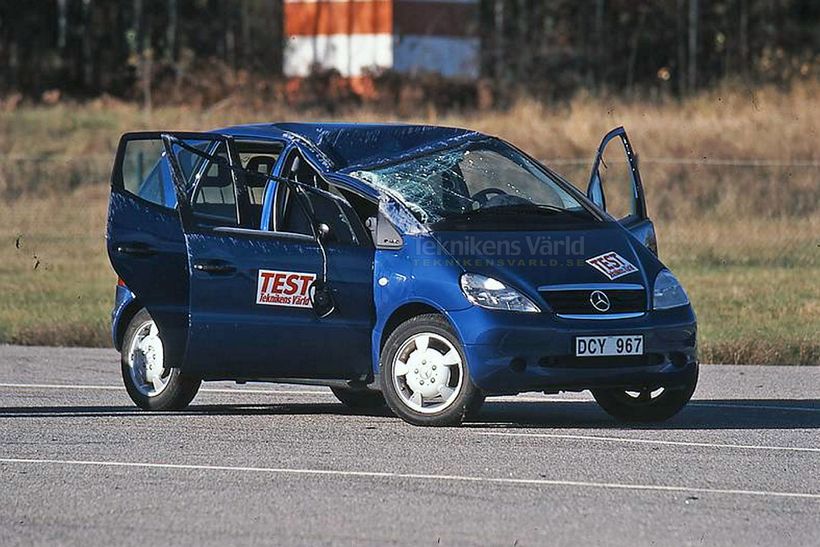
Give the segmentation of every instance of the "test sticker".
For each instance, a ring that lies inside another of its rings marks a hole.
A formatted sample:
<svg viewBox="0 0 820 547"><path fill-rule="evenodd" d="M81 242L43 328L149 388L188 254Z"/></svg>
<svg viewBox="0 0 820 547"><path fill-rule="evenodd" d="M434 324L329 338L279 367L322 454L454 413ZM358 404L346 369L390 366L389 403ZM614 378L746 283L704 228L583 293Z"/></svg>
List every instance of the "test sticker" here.
<svg viewBox="0 0 820 547"><path fill-rule="evenodd" d="M605 275L611 280L618 278L637 271L636 267L624 258L619 255L616 252L612 251L586 260L586 262L590 265Z"/></svg>
<svg viewBox="0 0 820 547"><path fill-rule="evenodd" d="M310 289L316 278L316 274L294 272L259 270L256 299L256 304L279 306L311 308L309 293Z"/></svg>

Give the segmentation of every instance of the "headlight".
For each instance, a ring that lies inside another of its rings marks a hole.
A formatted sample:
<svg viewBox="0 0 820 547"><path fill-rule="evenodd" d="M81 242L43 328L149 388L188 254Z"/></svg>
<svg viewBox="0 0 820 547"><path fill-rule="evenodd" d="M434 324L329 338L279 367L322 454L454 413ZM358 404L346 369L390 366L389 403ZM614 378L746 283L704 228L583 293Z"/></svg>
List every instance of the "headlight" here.
<svg viewBox="0 0 820 547"><path fill-rule="evenodd" d="M523 312L540 312L539 308L530 300L514 289L508 287L498 280L477 274L466 273L461 276L460 284L465 297L472 303L483 308Z"/></svg>
<svg viewBox="0 0 820 547"><path fill-rule="evenodd" d="M673 274L668 270L663 269L659 272L655 279L653 293L653 310L666 309L688 305L689 301L688 297L683 288Z"/></svg>

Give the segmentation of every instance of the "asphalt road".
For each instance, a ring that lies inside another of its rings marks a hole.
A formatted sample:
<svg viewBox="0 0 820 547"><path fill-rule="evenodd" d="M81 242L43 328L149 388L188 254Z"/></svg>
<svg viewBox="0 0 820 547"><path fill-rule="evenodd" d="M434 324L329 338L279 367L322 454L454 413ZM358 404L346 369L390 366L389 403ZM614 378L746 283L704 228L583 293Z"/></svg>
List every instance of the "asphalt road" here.
<svg viewBox="0 0 820 547"><path fill-rule="evenodd" d="M414 428L385 413L358 415L343 408L326 389L299 386L206 384L188 411L169 414L145 413L134 408L121 386L117 354L111 350L0 347L0 545L43 543L78 544L411 544L415 545L652 544L818 545L820 527L820 368L704 366L694 401L679 416L662 425L639 428L621 426L605 415L585 393L560 396L531 395L489 400L478 419L459 428Z"/></svg>

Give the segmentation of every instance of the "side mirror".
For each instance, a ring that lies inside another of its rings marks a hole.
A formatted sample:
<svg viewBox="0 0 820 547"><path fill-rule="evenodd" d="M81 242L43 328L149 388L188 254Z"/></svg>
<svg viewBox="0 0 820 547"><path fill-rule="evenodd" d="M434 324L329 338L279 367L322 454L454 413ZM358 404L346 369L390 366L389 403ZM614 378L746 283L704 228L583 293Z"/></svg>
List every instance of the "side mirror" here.
<svg viewBox="0 0 820 547"><path fill-rule="evenodd" d="M600 175L596 168L596 170L590 181L587 191L588 198L597 206L601 209L606 211L606 202Z"/></svg>

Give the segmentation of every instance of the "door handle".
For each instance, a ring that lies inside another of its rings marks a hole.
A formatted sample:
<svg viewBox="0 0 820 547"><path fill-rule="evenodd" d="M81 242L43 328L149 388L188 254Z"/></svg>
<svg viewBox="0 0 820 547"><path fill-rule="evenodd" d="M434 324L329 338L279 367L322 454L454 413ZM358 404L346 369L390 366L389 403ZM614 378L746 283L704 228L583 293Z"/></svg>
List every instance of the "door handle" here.
<svg viewBox="0 0 820 547"><path fill-rule="evenodd" d="M197 262L192 265L194 270L216 275L233 273L236 271L236 267L230 264L217 262Z"/></svg>
<svg viewBox="0 0 820 547"><path fill-rule="evenodd" d="M115 246L118 253L139 257L148 257L157 254L157 251L153 248L145 244L135 243L137 244L124 244Z"/></svg>

